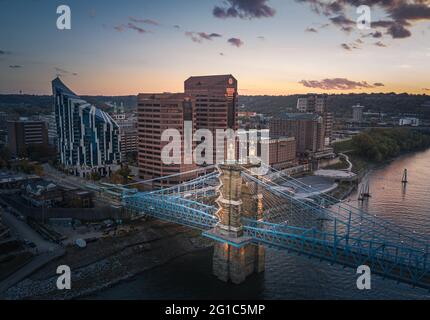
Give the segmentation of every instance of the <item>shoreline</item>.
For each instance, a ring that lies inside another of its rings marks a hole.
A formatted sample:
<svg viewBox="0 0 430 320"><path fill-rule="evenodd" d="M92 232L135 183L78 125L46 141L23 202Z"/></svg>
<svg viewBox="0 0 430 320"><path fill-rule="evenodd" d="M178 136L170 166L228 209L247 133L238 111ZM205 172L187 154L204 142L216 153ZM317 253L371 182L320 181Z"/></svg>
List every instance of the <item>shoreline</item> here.
<svg viewBox="0 0 430 320"><path fill-rule="evenodd" d="M353 163L358 160L364 162L364 166L356 173L358 177L356 184L356 186L352 187L348 190L342 194L342 195L338 200L341 202L349 198L359 184L364 180L368 179L369 175L376 170L380 169L387 166L393 162L400 159L404 157L410 156L418 153L425 152L430 149L430 148L425 148L425 149L408 152L401 153L401 154L395 157L387 159L381 162L375 163L376 162L371 162L362 158L358 158L353 155L349 155L349 160ZM334 190L334 192L340 188L340 184L337 189ZM354 164L352 170L354 173Z"/></svg>
<svg viewBox="0 0 430 320"><path fill-rule="evenodd" d="M2 299L54 299L58 300L65 299L83 299L105 289L112 287L125 281L130 280L144 272L163 265L184 255L211 247L213 242L202 237L195 230L159 221L149 221L149 226L144 226L145 231L139 231L129 234L102 240L92 243L85 249L78 249L72 246L66 247L66 253L64 257L50 263L27 278L9 289L2 294ZM56 271L57 265L70 265L72 273L72 289L60 291L56 287L57 276ZM110 252L101 255L106 249Z"/></svg>

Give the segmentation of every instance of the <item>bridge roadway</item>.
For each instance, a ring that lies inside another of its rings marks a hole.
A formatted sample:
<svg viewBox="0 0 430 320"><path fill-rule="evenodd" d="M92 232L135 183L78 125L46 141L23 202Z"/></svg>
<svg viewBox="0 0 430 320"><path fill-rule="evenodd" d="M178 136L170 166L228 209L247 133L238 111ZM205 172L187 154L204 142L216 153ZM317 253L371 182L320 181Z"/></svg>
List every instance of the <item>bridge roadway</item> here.
<svg viewBox="0 0 430 320"><path fill-rule="evenodd" d="M284 226L285 231L276 231L272 229L279 229L279 225L249 220L244 225L245 236L250 237L254 243L264 245L273 248L292 251L300 255L302 254L311 257L353 268L356 268L361 265L367 265L371 268L371 272L387 278L410 284L414 286L430 289L430 273L427 269L426 262L426 254L415 250L415 255L412 255L412 249L406 249L393 245L376 241L365 240L322 232L315 229L305 229L289 226ZM422 259L411 259L416 256L422 255ZM404 258L405 252L409 259Z"/></svg>
<svg viewBox="0 0 430 320"><path fill-rule="evenodd" d="M430 289L430 273L427 267L427 253L416 249L399 246L393 243L376 240L367 240L352 237L339 231L327 232L313 228L309 229L254 220L243 218L244 237L245 241L230 242L225 239L215 238L206 232L202 234L219 241L223 241L235 246L242 246L250 242L282 250L286 250L334 263L353 268L363 265L368 265L373 273L388 278L423 288ZM172 195L139 193L124 198L126 206L140 214L144 214L170 222L176 223L206 231L213 229L219 221L215 214L218 208L191 200ZM343 222L338 221L340 231Z"/></svg>

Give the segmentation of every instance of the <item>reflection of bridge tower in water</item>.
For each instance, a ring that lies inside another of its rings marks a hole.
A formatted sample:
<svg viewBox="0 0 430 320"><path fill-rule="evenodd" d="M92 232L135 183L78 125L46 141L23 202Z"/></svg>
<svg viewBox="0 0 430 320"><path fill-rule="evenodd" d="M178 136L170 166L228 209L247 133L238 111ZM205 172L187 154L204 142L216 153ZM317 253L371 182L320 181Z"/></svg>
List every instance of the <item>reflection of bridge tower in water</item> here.
<svg viewBox="0 0 430 320"><path fill-rule="evenodd" d="M252 168L248 165L238 164L223 164L218 166L221 173L220 179L221 183L220 190L220 195L217 201L220 207L217 213L220 219L220 221L215 228L207 232L206 235L218 241L215 245L214 249L213 264L213 272L221 281L229 281L238 284L244 281L250 274L264 271L264 264L265 250L263 246L257 245L251 243L251 238L244 236L241 217L257 220L262 219L262 198L261 194L256 194L251 190L250 186L243 182L241 175L243 168Z"/></svg>

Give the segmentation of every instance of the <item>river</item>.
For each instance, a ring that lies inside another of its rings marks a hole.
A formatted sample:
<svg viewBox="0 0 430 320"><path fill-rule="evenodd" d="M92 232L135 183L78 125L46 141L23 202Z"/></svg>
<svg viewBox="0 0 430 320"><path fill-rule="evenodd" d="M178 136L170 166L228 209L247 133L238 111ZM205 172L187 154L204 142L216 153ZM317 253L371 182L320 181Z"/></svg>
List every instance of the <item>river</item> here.
<svg viewBox="0 0 430 320"><path fill-rule="evenodd" d="M131 279L99 292L88 298L101 299L430 299L430 293L426 290L415 288L405 284L398 284L394 281L372 276L371 290L358 290L356 286L357 275L354 270L301 256L272 249L266 250L266 269L264 273L252 276L242 285L227 284L219 281L212 275L212 249L205 249L176 259L164 265L145 272ZM372 197L363 205L365 209L383 218L405 227L416 233L430 235L430 150L403 156L371 172L368 177ZM409 183L403 188L401 181L404 168L408 169ZM358 207L357 194L352 194L349 203Z"/></svg>

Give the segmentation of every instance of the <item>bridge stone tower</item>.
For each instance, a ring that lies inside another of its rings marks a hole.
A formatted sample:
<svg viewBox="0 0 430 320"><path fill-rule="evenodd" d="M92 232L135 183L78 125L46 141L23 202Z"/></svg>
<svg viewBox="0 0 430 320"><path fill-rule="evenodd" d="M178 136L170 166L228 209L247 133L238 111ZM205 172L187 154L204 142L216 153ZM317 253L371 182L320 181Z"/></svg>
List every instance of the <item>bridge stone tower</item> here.
<svg viewBox="0 0 430 320"><path fill-rule="evenodd" d="M255 195L246 183L242 181L241 173L244 167L250 168L250 165L235 164L222 164L218 166L221 173L220 180L221 184L220 189L220 195L217 201L220 208L217 213L220 219L219 224L213 229L204 234L218 241L215 245L214 249L213 266L213 273L222 281L230 281L236 284L242 283L250 274L264 271L264 263L265 251L263 246L259 246L251 243L252 239L244 235L241 218L244 217L255 219L261 218L261 195Z"/></svg>

